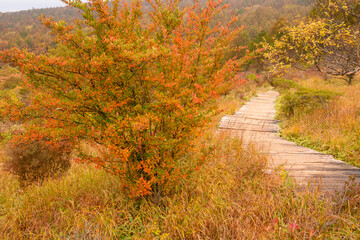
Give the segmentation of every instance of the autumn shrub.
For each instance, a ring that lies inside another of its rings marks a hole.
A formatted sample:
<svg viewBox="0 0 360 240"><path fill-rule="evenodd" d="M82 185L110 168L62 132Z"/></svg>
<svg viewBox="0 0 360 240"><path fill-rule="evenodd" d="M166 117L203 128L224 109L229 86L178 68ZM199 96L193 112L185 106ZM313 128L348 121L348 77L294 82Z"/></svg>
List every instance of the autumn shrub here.
<svg viewBox="0 0 360 240"><path fill-rule="evenodd" d="M34 142L9 144L6 150L6 155L4 165L5 169L18 177L21 186L26 186L32 183L38 183L43 181L48 178L53 178L59 176L69 169L71 164L71 150L66 145L54 146L48 146L39 140Z"/></svg>
<svg viewBox="0 0 360 240"><path fill-rule="evenodd" d="M332 99L338 95L336 92L325 90L319 90L311 89L300 87L295 90L291 91L287 91L279 98L278 103L278 111L277 115L279 118L283 118L287 119L292 117L297 114L302 113L306 113L306 114L310 113L315 109L322 106L326 106Z"/></svg>
<svg viewBox="0 0 360 240"><path fill-rule="evenodd" d="M243 84L243 80L235 74L247 58L223 60L231 42L243 28L232 27L239 17L235 17L227 24L217 24L214 17L227 6L223 1L209 0L205 7L196 2L194 6L181 9L178 0L164 1L149 1L150 10L145 13L139 0L124 4L119 1L92 0L87 2L75 1L67 1L69 6L78 8L84 17L73 25L42 18L43 24L51 30L61 50L55 55L38 55L17 49L2 51L1 56L4 61L14 63L27 77L24 84L28 92L24 101L9 101L2 108L2 115L13 121L20 121L26 130L26 138L38 138L45 139L55 145L59 142L66 141L75 147L85 140L100 152L96 157L80 151L77 161L91 162L122 179L122 184L130 196L137 197L151 194L155 192L164 193L171 189L170 185L185 177L188 172L200 166L201 162L183 164L182 160L193 148L195 139L217 111L214 99Z"/></svg>

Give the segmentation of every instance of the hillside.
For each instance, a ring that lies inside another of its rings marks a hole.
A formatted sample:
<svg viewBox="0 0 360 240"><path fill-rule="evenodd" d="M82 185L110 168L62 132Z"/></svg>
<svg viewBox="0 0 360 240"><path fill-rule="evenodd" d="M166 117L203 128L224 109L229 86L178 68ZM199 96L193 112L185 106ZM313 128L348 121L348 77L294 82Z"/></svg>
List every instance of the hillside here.
<svg viewBox="0 0 360 240"><path fill-rule="evenodd" d="M6 13L2 13L0 16L0 50L13 47L26 48L36 53L45 52L50 48L55 46L52 40L52 38L45 27L40 23L39 18L42 14L48 17L52 17L57 20L61 19L66 21L71 22L80 17L79 11L73 9L58 7L60 8L36 9L25 11Z"/></svg>
<svg viewBox="0 0 360 240"><path fill-rule="evenodd" d="M53 18L56 20L63 20L69 23L73 23L75 19L81 18L79 11L71 8L58 7L54 8L36 9L24 11L7 13L0 13L0 51L14 47L22 48L26 48L35 53L45 52L49 49L55 46L51 36L45 27L40 24L39 17L42 15ZM247 36L240 44L246 45L249 42L254 39L256 35L263 31L269 32L278 18L283 17L291 21L299 17L307 16L311 8L311 4L307 4L305 0L283 0L279 1L273 0L256 0L252 1L246 0L230 0L231 7L218 16L221 20L226 21L234 14L238 14L242 17L238 25L245 25L246 29L242 34ZM191 1L184 1L180 4L184 6L191 4ZM146 4L145 9L150 8Z"/></svg>

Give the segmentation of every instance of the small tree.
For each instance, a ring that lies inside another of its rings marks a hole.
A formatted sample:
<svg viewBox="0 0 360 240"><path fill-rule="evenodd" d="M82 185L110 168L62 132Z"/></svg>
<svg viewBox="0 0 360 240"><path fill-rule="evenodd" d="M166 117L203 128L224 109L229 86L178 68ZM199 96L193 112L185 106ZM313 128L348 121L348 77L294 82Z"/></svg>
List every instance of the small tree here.
<svg viewBox="0 0 360 240"><path fill-rule="evenodd" d="M226 26L212 22L213 17L225 7L221 0L209 0L205 8L200 8L198 2L193 6L181 10L178 6L179 0L164 1L156 0L148 0L153 9L148 15L144 14L140 0L134 0L129 3L121 3L117 0L90 0L87 4L77 0L63 1L70 6L81 10L83 18L74 25L69 25L62 21L58 22L42 17L43 24L51 29L61 50L57 55L37 55L14 48L1 53L2 59L18 66L27 77L23 86L30 91L26 101L9 101L2 109L3 115L22 123L27 132L18 141L25 139L41 140L53 144L66 141L77 147L83 140L97 148L98 155L90 155L80 151L78 159L95 163L107 171L120 177L131 196L135 197L163 191L172 182L185 175L180 164L180 159L191 147L194 140L209 120L209 112L215 109L214 98L243 82L234 75L242 63L234 58L222 63L230 42L241 29L230 30L231 25L236 21L236 17Z"/></svg>
<svg viewBox="0 0 360 240"><path fill-rule="evenodd" d="M274 46L267 46L268 50L266 55L274 65L274 69L285 68L292 66L302 69L310 67L324 73L332 75L344 77L347 83L351 84L356 73L360 71L360 33L359 25L355 23L355 16L350 22L350 12L347 18L343 16L347 14L340 12L344 9L353 9L356 7L350 4L359 4L353 1L327 1L329 6L321 8L321 14L316 15L314 9L312 13L313 18L310 18L305 21L301 21L295 26L288 26L284 28L285 34L279 39L275 41ZM318 0L315 6L319 6L325 0ZM343 21L339 16L335 17L337 13L342 16ZM338 8L332 7L334 3Z"/></svg>

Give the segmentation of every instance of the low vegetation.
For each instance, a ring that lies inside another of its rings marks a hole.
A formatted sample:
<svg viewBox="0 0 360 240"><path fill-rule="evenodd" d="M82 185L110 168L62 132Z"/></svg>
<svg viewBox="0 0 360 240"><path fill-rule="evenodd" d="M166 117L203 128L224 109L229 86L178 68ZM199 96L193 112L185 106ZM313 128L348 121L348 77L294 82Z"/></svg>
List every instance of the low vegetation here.
<svg viewBox="0 0 360 240"><path fill-rule="evenodd" d="M21 186L25 186L35 182L40 182L48 178L59 176L67 170L68 170L71 164L71 147L70 149L64 144L57 146L47 147L39 141L25 144L9 144L6 148L7 158L4 164L4 169L17 176Z"/></svg>
<svg viewBox="0 0 360 240"><path fill-rule="evenodd" d="M239 140L226 138L226 136L209 134L206 139L206 145L209 150L205 165L186 179L179 181L168 196L160 198L157 204L145 198L134 200L127 197L120 189L119 179L108 174L103 170L95 168L91 165L77 164L61 179L48 180L43 185L34 185L22 189L12 175L1 173L0 199L1 203L0 233L4 239L162 239L244 239L248 238L263 239L337 239L341 238L356 239L360 236L360 203L358 199L359 186L352 185L332 199L323 198L317 190L298 192L295 185L283 174L264 174L267 158L257 152L256 146L245 148Z"/></svg>
<svg viewBox="0 0 360 240"><path fill-rule="evenodd" d="M286 172L267 174L266 169L268 159L255 145L245 147L240 140L228 138L225 134L216 133L216 124L222 116L218 116L213 125L199 142L198 147L205 149L204 154L187 155L183 162L199 161L202 156L207 157L204 165L185 179L178 181L168 195L159 197L156 202L150 198L131 199L122 189L120 178L107 174L104 169L98 169L94 165L73 163L71 168L61 178L51 179L47 178L41 183L33 184L26 187L21 186L16 176L3 171L0 176L2 184L0 188L0 234L3 239L218 239L245 239L249 238L262 239L357 239L360 235L360 210L359 193L360 187L350 182L344 191L326 199L315 187L300 193L295 183L287 177ZM224 114L233 114L240 106L241 99L247 99L256 88L253 83L246 86L222 98L219 102ZM88 147L87 151L94 151Z"/></svg>
<svg viewBox="0 0 360 240"><path fill-rule="evenodd" d="M311 114L315 109L328 106L331 100L335 98L338 94L334 92L326 90L306 88L304 87L298 87L294 82L294 88L290 88L289 90L283 92L282 96L278 100L279 104L277 116L281 119L285 118L286 119L291 118L297 115Z"/></svg>
<svg viewBox="0 0 360 240"><path fill-rule="evenodd" d="M279 110L278 115L283 121L282 126L282 135L289 139L294 141L301 145L307 146L323 152L331 154L338 158L356 166L360 166L360 140L359 113L360 99L358 93L360 89L360 85L347 86L343 84L341 79L331 79L325 82L322 78L314 77L300 82L300 87L294 90L285 91L278 105ZM301 94L305 89L308 89L306 94ZM314 98L308 98L311 93ZM304 111L304 107L308 109ZM297 103L299 105L294 107ZM322 96L320 99L319 94Z"/></svg>

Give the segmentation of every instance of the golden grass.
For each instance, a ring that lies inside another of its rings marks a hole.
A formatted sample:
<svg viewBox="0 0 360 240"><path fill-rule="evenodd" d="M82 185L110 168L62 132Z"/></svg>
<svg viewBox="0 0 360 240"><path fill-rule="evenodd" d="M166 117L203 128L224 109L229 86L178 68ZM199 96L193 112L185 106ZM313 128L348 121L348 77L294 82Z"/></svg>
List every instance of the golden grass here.
<svg viewBox="0 0 360 240"><path fill-rule="evenodd" d="M265 156L258 154L255 146L244 149L241 141L228 138L224 136L213 136L207 143L212 146L216 146L205 165L186 180L179 182L172 194L160 199L161 204L155 204L146 199L134 200L129 199L121 192L118 180L89 165L75 165L64 178L49 181L40 186L35 185L24 190L20 189L13 177L6 174L1 174L0 199L1 208L0 233L3 239L310 239L327 239L336 238L357 239L360 235L359 215L360 203L359 186L350 188L350 190L335 197L335 202L322 196L318 191L298 192L290 181L276 174L268 175L263 171L267 161Z"/></svg>
<svg viewBox="0 0 360 240"><path fill-rule="evenodd" d="M338 158L346 161L356 166L360 166L360 97L360 84L350 86L344 85L341 80L332 79L332 81L327 82L318 78L312 78L301 82L304 87L315 89L325 89L341 93L341 96L333 100L328 106L316 109L311 114L301 114L296 116L285 122L283 132L283 134L304 145L333 154Z"/></svg>
<svg viewBox="0 0 360 240"><path fill-rule="evenodd" d="M175 185L172 193L159 199L159 205L145 198L136 200L127 198L121 190L120 183L118 179L88 165L80 164L74 165L63 178L47 181L41 185L34 185L22 190L12 175L2 172L0 177L0 239L179 239L342 239L360 239L360 186L352 186L333 197L325 198L317 190L298 192L295 184L284 175L265 173L267 157L259 153L257 146L244 146L239 139L232 139L224 135L217 134L214 129L205 136L206 147L212 148L203 167ZM225 108L230 109L232 105L223 104ZM189 161L198 155L188 156Z"/></svg>

